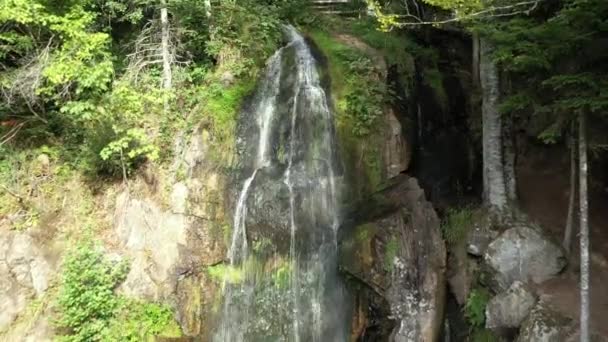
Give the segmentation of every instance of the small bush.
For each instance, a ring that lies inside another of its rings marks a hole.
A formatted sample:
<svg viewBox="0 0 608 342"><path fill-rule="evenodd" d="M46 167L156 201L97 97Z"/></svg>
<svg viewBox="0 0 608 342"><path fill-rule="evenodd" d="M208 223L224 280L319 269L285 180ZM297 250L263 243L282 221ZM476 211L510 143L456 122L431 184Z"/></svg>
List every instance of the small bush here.
<svg viewBox="0 0 608 342"><path fill-rule="evenodd" d="M488 290L481 287L479 287L472 290L465 304L464 311L467 322L474 328L479 328L484 326L486 317L485 316L485 309L488 302L490 298L490 294Z"/></svg>
<svg viewBox="0 0 608 342"><path fill-rule="evenodd" d="M179 327L174 320L171 310L164 306L154 303L149 303L127 298L116 294L114 290L126 277L128 270L128 265L127 261L113 262L105 258L100 248L91 242L87 242L80 245L70 252L64 262L63 275L58 300L58 318L56 322L62 334L58 340L71 342L90 341L144 341L153 336L159 335L171 337L177 337L181 335Z"/></svg>
<svg viewBox="0 0 608 342"><path fill-rule="evenodd" d="M100 249L92 243L85 243L70 252L65 260L60 292L58 300L59 318L57 322L59 327L65 329L66 333L60 340L65 341L97 341L106 333L112 318L116 315L120 305L119 297L114 294L114 290L127 275L128 267L127 262L112 263L104 257Z"/></svg>

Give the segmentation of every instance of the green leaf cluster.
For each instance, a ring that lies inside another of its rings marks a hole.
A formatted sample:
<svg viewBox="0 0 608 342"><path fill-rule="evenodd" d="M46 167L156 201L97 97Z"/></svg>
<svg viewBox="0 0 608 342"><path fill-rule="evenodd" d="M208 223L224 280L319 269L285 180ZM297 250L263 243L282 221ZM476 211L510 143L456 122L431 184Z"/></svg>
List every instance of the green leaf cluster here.
<svg viewBox="0 0 608 342"><path fill-rule="evenodd" d="M86 243L79 246L68 255L64 263L60 294L57 302L60 315L57 323L59 327L68 330L62 341L98 341L106 333L112 319L117 313L120 307L120 298L114 294L114 290L126 277L128 270L128 263L124 261L114 263L104 257L100 249L92 243Z"/></svg>
<svg viewBox="0 0 608 342"><path fill-rule="evenodd" d="M468 322L472 327L476 328L480 328L484 327L486 318L485 315L485 309L487 304L490 299L490 294L488 290L482 287L477 287L472 290L469 295L465 304L464 309L465 316Z"/></svg>
<svg viewBox="0 0 608 342"><path fill-rule="evenodd" d="M601 46L608 36L608 3L600 0L563 0L556 6L544 6L531 16L522 16L503 21L489 22L479 26L480 32L493 42L496 47L495 59L511 81L522 85L510 91L501 107L502 112L520 118L543 118L544 127L538 134L539 139L547 143L556 143L570 127L569 123L579 115L585 113L592 116L593 120L605 120L608 107L608 80L607 76L608 54Z"/></svg>
<svg viewBox="0 0 608 342"><path fill-rule="evenodd" d="M153 303L149 303L123 297L115 293L116 287L125 279L130 266L126 260L112 261L105 257L100 247L91 242L85 242L80 244L69 253L64 261L63 271L59 294L57 301L58 317L56 323L63 333L60 337L59 341L144 341L156 336L179 337L181 333L178 326L174 320L172 312L168 307Z"/></svg>

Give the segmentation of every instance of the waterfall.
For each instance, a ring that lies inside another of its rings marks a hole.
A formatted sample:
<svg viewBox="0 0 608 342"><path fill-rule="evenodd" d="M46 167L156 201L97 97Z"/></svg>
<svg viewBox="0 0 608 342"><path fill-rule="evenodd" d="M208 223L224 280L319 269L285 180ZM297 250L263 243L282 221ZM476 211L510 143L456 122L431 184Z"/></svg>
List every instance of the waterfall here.
<svg viewBox="0 0 608 342"><path fill-rule="evenodd" d="M291 25L285 28L288 44L276 52L268 61L264 77L256 92L251 108L244 113L243 126L254 120L256 126L243 136L245 149L252 151L243 163L251 166L249 174L245 176L235 209L229 249L227 271L239 275L232 278L224 276L222 306L217 327L213 336L214 342L269 341L315 341L342 342L347 340L348 332L346 320L345 292L337 272L337 230L340 223L339 206L339 171L332 112L317 70L317 63L304 38Z"/></svg>

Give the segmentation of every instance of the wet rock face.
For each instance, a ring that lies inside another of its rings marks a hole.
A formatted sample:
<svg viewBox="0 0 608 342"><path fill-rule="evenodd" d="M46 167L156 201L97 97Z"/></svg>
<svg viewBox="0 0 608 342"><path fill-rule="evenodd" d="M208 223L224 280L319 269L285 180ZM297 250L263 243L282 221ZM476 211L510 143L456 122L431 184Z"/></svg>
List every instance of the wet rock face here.
<svg viewBox="0 0 608 342"><path fill-rule="evenodd" d="M536 230L525 226L516 226L505 231L489 245L484 255L484 262L488 267L491 275L492 285L496 290L505 290L515 281L540 283L558 274L566 266L566 259L561 248L556 244L549 240Z"/></svg>
<svg viewBox="0 0 608 342"><path fill-rule="evenodd" d="M29 234L21 232L9 231L0 233L0 273L3 277L0 277L0 332L7 328L26 307L30 299L42 296L46 290L56 269L56 265L48 255L47 251L41 248Z"/></svg>
<svg viewBox="0 0 608 342"><path fill-rule="evenodd" d="M445 246L440 234L439 220L430 203L426 201L422 190L415 179L404 176L400 176L393 181L391 187L372 196L373 200L368 201L367 216L360 216L353 229L346 233L340 245L339 265L342 271L348 274L372 289L376 296L381 297L375 302L385 302L390 314L385 319L392 320L395 324L387 338L391 341L436 341L439 337L443 320L445 296Z"/></svg>
<svg viewBox="0 0 608 342"><path fill-rule="evenodd" d="M506 291L498 294L487 303L486 310L486 327L490 329L505 328L517 328L526 317L536 302L536 296L522 283L516 280Z"/></svg>

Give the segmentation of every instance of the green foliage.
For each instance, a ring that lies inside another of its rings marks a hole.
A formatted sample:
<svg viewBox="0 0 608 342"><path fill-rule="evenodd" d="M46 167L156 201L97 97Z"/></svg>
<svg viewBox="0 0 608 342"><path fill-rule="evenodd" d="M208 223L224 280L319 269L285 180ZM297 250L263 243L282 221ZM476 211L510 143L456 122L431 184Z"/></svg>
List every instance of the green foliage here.
<svg viewBox="0 0 608 342"><path fill-rule="evenodd" d="M223 1L215 7L214 18L214 24L211 28L210 39L205 46L208 54L214 57L222 68L227 68L236 76L247 74L256 76L250 72L256 70L253 66L261 64L276 48L280 39L280 22L276 7L272 6L265 6L256 1L250 0L242 1Z"/></svg>
<svg viewBox="0 0 608 342"><path fill-rule="evenodd" d="M376 129L380 117L389 98L389 92L385 83L381 78L381 74L370 58L361 51L337 41L324 31L313 31L312 35L315 41L324 52L329 55L332 80L338 92L337 96L340 100L337 105L339 110L347 116L341 119L347 119L352 131L355 136L362 137L368 136ZM361 84L366 84L366 87L361 87Z"/></svg>
<svg viewBox="0 0 608 342"><path fill-rule="evenodd" d="M158 335L176 337L182 335L173 318L173 314L169 308L153 303L148 303L126 298L115 294L114 290L126 277L128 270L128 264L125 260L114 262L107 259L99 247L91 242L83 242L70 251L64 261L62 279L57 302L58 316L56 323L63 333L59 340L67 341L143 341Z"/></svg>
<svg viewBox="0 0 608 342"><path fill-rule="evenodd" d="M209 276L215 281L219 283L223 283L236 284L241 283L245 278L245 274L244 270L239 267L228 265L222 264L218 264L213 266L209 266L207 269Z"/></svg>
<svg viewBox="0 0 608 342"><path fill-rule="evenodd" d="M604 90L608 87L606 75L607 55L602 52L596 53L595 46L608 35L608 3L600 0L565 0L560 2L561 6L549 7L536 15L527 17L522 16L507 20L479 25L479 31L493 41L496 48L494 60L508 72L508 77L520 81L521 86L506 98L501 108L504 113L518 117L535 116L542 119L545 126L539 133L539 139L547 143L555 143L569 130L570 122L582 113L589 113L601 119L608 108L608 96Z"/></svg>
<svg viewBox="0 0 608 342"><path fill-rule="evenodd" d="M151 303L128 299L122 299L120 309L117 315L111 321L108 329L108 333L103 338L104 341L133 341L131 342L152 340L152 336L171 337L181 337L181 332L180 327L174 319L173 314L170 308L155 303Z"/></svg>
<svg viewBox="0 0 608 342"><path fill-rule="evenodd" d="M444 238L450 246L457 246L465 241L468 233L472 227L473 223L473 214L471 209L467 208L463 208L459 209L449 208L444 218L441 226Z"/></svg>
<svg viewBox="0 0 608 342"><path fill-rule="evenodd" d="M126 278L129 264L125 262L113 263L105 258L99 248L92 243L85 243L72 250L65 259L58 303L59 318L57 322L59 327L67 330L66 335L60 339L66 341L98 341L106 333L112 319L117 313L120 307L120 298L114 294L115 287Z"/></svg>
<svg viewBox="0 0 608 342"><path fill-rule="evenodd" d="M477 287L472 290L469 295L465 304L464 309L465 316L469 324L474 328L480 328L484 326L486 317L485 316L485 309L488 302L490 298L490 294L488 290L482 287Z"/></svg>
<svg viewBox="0 0 608 342"><path fill-rule="evenodd" d="M142 161L144 157L152 161L158 159L159 151L157 147L149 143L148 138L144 131L140 129L128 129L120 139L113 141L100 151L100 155L103 161L110 161L117 167L124 166L127 170L131 170L137 163Z"/></svg>

